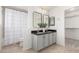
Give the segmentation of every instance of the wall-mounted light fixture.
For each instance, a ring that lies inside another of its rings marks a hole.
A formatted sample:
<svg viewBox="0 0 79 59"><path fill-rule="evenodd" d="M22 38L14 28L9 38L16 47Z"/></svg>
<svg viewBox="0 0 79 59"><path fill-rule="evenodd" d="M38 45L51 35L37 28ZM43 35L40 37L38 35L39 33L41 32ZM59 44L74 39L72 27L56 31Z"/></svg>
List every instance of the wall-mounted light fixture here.
<svg viewBox="0 0 79 59"><path fill-rule="evenodd" d="M38 7L37 12L43 13L41 14L46 14L47 12L45 9L39 8Z"/></svg>

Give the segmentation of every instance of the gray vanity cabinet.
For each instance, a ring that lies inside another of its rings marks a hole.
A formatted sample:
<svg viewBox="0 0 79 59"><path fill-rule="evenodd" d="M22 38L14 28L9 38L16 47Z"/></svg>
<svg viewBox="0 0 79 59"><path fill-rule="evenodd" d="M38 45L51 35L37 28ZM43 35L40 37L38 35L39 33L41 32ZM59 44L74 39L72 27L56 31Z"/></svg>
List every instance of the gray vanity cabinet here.
<svg viewBox="0 0 79 59"><path fill-rule="evenodd" d="M32 47L34 50L38 51L51 45L56 42L56 32L51 32L53 33L39 34L41 35L33 34L32 35Z"/></svg>
<svg viewBox="0 0 79 59"><path fill-rule="evenodd" d="M44 35L32 35L32 48L37 51L44 48L43 42L44 43L43 41L45 40L43 39L44 37Z"/></svg>
<svg viewBox="0 0 79 59"><path fill-rule="evenodd" d="M38 50L37 51L49 46L48 44L49 42L48 34L43 34L45 35L32 35L32 47L34 50Z"/></svg>

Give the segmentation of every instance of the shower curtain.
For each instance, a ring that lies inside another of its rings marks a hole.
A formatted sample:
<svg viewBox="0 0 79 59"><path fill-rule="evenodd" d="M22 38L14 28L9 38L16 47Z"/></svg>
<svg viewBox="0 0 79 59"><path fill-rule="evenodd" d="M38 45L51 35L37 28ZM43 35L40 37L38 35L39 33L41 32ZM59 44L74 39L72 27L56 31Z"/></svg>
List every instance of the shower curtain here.
<svg viewBox="0 0 79 59"><path fill-rule="evenodd" d="M26 24L27 20L27 13L19 11L18 11L11 9L5 8L5 16L4 29L4 45L7 45L15 43L20 41L24 41L22 40L24 39L26 35L27 23Z"/></svg>

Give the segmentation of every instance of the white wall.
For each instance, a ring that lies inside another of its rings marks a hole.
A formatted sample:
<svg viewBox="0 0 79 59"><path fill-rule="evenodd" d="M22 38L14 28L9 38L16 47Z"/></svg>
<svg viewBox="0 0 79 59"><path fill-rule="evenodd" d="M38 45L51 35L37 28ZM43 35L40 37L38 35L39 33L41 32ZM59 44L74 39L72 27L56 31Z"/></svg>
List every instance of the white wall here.
<svg viewBox="0 0 79 59"><path fill-rule="evenodd" d="M27 32L26 39L24 41L24 50L27 49L31 48L32 41L31 40L31 35L32 23L32 12L33 12L31 8L29 6L28 11L28 15L27 26L27 30L26 28Z"/></svg>
<svg viewBox="0 0 79 59"><path fill-rule="evenodd" d="M55 24L56 22L55 26L50 26L51 29L56 29L57 31L57 44L64 46L65 46L65 28L64 24L65 24L64 11L69 8L71 8L71 6L67 7L69 6L59 6L55 8L50 11L49 14L51 16L55 16Z"/></svg>

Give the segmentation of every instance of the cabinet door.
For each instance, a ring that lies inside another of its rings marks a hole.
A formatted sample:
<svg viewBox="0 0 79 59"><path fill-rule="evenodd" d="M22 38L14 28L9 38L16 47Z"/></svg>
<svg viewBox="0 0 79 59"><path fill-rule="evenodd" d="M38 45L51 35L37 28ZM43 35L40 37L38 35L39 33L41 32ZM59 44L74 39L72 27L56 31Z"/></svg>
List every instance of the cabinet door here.
<svg viewBox="0 0 79 59"><path fill-rule="evenodd" d="M48 34L45 34L43 38L44 38L44 44L43 42L45 48L46 47L48 46Z"/></svg>
<svg viewBox="0 0 79 59"><path fill-rule="evenodd" d="M32 35L32 48L35 50L37 50L37 36L36 35Z"/></svg>
<svg viewBox="0 0 79 59"><path fill-rule="evenodd" d="M49 44L50 46L53 42L53 33L50 33L49 36Z"/></svg>
<svg viewBox="0 0 79 59"><path fill-rule="evenodd" d="M43 48L44 48L43 42L44 40L43 39L44 35L39 35L37 38L37 50L39 50Z"/></svg>
<svg viewBox="0 0 79 59"><path fill-rule="evenodd" d="M55 43L56 41L56 33L53 33L52 38L52 43Z"/></svg>

